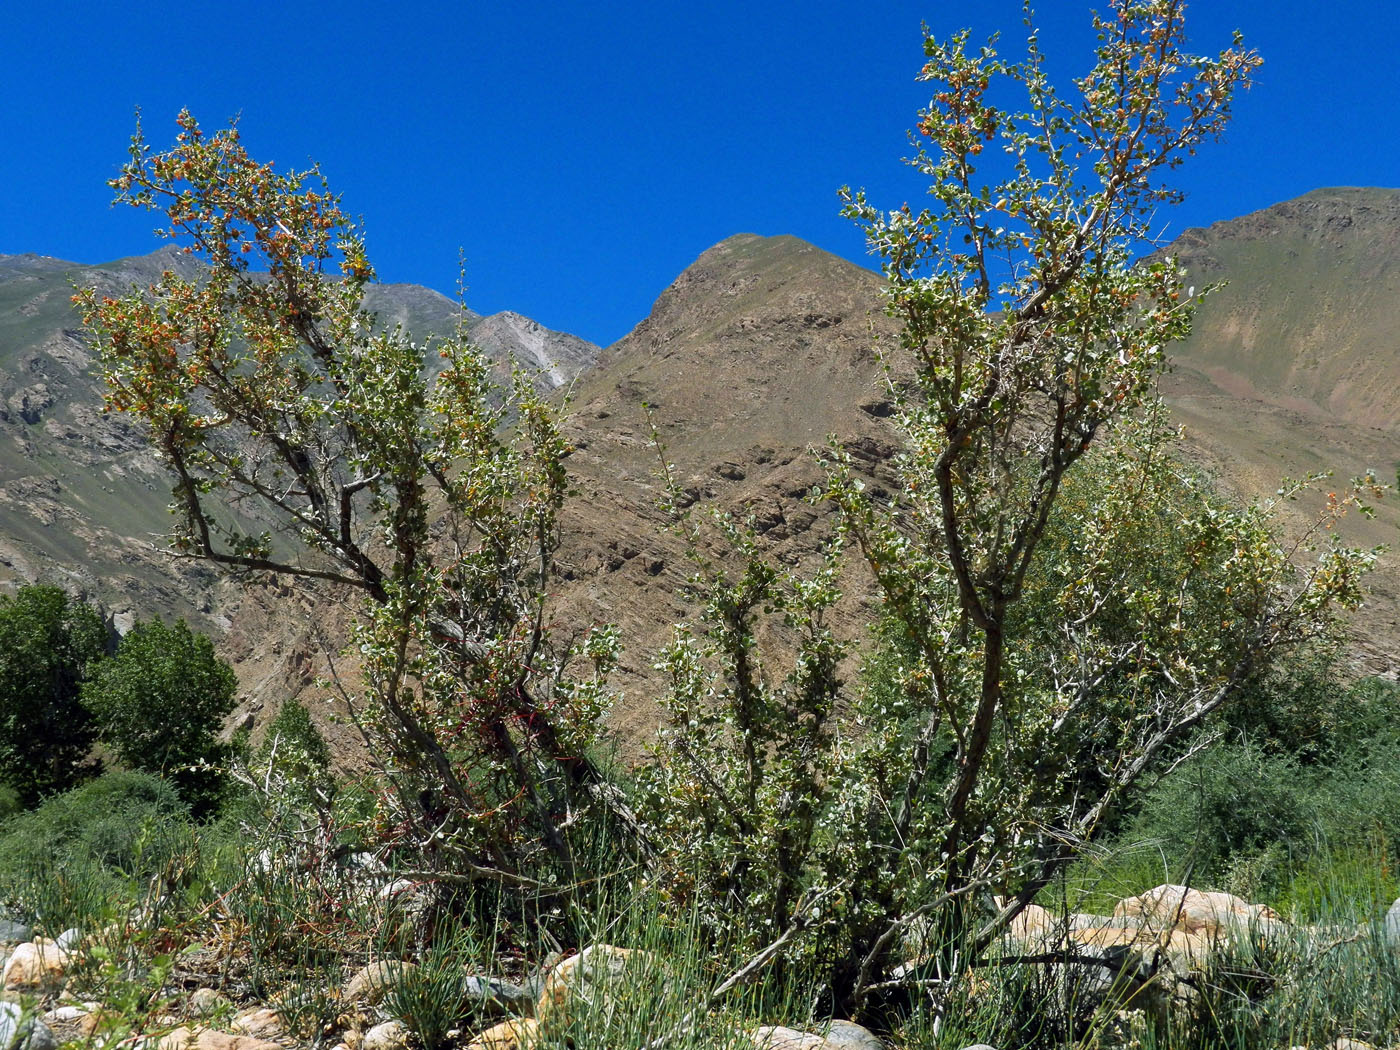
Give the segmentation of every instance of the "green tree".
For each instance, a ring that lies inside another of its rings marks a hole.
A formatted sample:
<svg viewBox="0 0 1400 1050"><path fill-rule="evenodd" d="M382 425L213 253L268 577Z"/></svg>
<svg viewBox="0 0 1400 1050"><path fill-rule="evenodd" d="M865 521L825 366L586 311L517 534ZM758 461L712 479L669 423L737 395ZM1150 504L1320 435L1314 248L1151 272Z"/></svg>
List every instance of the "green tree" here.
<svg viewBox="0 0 1400 1050"><path fill-rule="evenodd" d="M22 587L14 597L0 596L0 779L11 786L25 807L33 807L42 797L69 789L80 777L96 733L78 695L83 679L105 654L108 634L100 616L89 604L71 599L57 586L38 585Z"/></svg>
<svg viewBox="0 0 1400 1050"><path fill-rule="evenodd" d="M226 755L216 736L224 717L233 709L238 680L229 665L217 657L211 640L190 630L183 621L169 627L159 620L138 622L121 641L112 657L98 665L81 689L81 702L92 714L101 737L127 767L163 776L176 784L185 800L201 810L212 803L222 779L217 770L202 768L219 764Z"/></svg>
<svg viewBox="0 0 1400 1050"><path fill-rule="evenodd" d="M431 382L427 350L397 329L382 331L360 304L373 274L362 237L316 170L283 173L248 156L236 127L208 135L184 112L173 148L154 152L138 129L127 166L113 184L119 202L164 213L166 235L207 266L193 279L167 271L157 285L116 299L85 291L76 297L103 362L110 408L140 416L174 477L175 549L240 573L271 574L327 585L323 600L361 599L355 648L366 689L349 700L392 789L385 801L397 811L385 825L406 828L407 843L430 844L439 861L515 884L528 881L523 866L542 848L567 870L573 865L562 818L597 800L626 813L586 754L607 696L601 678L613 659L608 634L557 639L548 628L546 604L569 450L552 411L521 372L506 393L493 386L491 365L460 330L432 347L447 365Z"/></svg>
<svg viewBox="0 0 1400 1050"><path fill-rule="evenodd" d="M309 812L321 812L328 809L335 796L335 784L331 772L331 755L329 747L305 706L295 699L286 699L267 728L266 734L250 765L252 776L266 792L271 793L275 786L279 794L300 809Z"/></svg>

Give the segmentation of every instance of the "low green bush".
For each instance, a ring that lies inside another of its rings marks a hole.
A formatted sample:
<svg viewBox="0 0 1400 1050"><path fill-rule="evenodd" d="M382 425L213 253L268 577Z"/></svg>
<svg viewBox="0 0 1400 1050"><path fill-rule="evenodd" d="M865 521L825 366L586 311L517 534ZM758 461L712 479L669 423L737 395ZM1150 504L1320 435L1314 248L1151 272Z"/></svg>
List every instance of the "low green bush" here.
<svg viewBox="0 0 1400 1050"><path fill-rule="evenodd" d="M1305 916L1316 915L1344 884L1358 894L1357 903L1377 904L1397 890L1389 859L1400 854L1400 690L1392 683L1369 679L1347 686L1307 662L1258 686L1249 700L1208 730L1222 738L1161 780L1119 826L1103 850L1078 862L1073 876L1084 894L1100 904L1162 882L1190 879L1194 884L1222 889Z"/></svg>
<svg viewBox="0 0 1400 1050"><path fill-rule="evenodd" d="M190 877L190 855L197 852L196 832L186 807L173 786L157 777L136 772L112 772L70 792L52 797L33 810L12 816L0 826L0 881L12 910L37 919L54 934L71 925L87 927L141 897L151 879L184 882Z"/></svg>

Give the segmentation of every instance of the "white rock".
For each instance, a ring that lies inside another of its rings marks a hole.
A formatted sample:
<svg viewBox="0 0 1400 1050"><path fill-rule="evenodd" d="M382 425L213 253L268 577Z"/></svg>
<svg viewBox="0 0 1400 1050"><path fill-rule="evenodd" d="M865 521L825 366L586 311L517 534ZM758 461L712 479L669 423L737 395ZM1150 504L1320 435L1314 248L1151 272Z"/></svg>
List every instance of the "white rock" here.
<svg viewBox="0 0 1400 1050"><path fill-rule="evenodd" d="M375 1026L364 1033L361 1044L362 1050L405 1050L409 1043L410 1033L404 1024L396 1019Z"/></svg>
<svg viewBox="0 0 1400 1050"><path fill-rule="evenodd" d="M1384 921L1384 931L1386 939L1392 946L1400 947L1400 899L1397 899L1390 907L1386 914Z"/></svg>

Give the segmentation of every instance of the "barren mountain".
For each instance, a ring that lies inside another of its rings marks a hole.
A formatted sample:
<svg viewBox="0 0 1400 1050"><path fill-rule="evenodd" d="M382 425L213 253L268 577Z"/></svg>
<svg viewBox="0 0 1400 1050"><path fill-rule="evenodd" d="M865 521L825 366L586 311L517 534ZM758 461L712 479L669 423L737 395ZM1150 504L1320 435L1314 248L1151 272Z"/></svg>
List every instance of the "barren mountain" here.
<svg viewBox="0 0 1400 1050"><path fill-rule="evenodd" d="M894 451L882 374L874 352L876 334L893 331L881 312L879 277L792 237L736 236L705 252L660 295L647 319L606 352L578 384L570 411L578 494L567 513L562 561L571 577L562 588L562 620L619 622L627 648L618 682L625 694L612 719L624 755L650 739L663 683L651 666L678 621L695 620L700 610L677 597L691 569L657 506L663 453L701 521L709 504L752 517L757 531L791 564L812 556L826 537L825 510L808 505L805 496L824 476L814 451L835 434L872 473ZM843 632L858 637L870 611L859 604L865 588L858 582L844 610Z"/></svg>
<svg viewBox="0 0 1400 1050"><path fill-rule="evenodd" d="M1334 477L1320 488L1335 490L1352 477L1373 469L1381 481L1394 483L1400 445L1400 190L1322 189L1241 218L1186 232L1171 248L1198 286L1225 281L1199 309L1192 338L1170 352L1174 370L1163 384L1174 413L1186 428L1187 438L1228 487L1248 496L1274 493L1283 478L1330 470ZM1369 671L1394 673L1400 641L1400 569L1389 555L1372 578L1375 598L1355 620ZM1400 535L1400 498L1378 502L1374 521L1354 516L1343 525L1347 537L1365 544L1394 544ZM1295 529L1315 514L1320 497L1287 506Z"/></svg>

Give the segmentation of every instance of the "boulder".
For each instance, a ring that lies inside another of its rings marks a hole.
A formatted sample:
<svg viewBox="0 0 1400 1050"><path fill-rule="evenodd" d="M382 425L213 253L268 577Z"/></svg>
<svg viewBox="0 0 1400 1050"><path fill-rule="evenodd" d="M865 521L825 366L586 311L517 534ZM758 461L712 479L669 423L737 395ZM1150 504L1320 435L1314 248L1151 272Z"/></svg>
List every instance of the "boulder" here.
<svg viewBox="0 0 1400 1050"><path fill-rule="evenodd" d="M69 961L68 953L59 948L55 942L41 938L18 945L10 956L0 977L0 985L7 991L42 992L51 991L61 987Z"/></svg>
<svg viewBox="0 0 1400 1050"><path fill-rule="evenodd" d="M1144 925L1160 930L1171 928L1191 933L1203 933L1212 938L1223 937L1241 930L1261 930L1265 932L1283 923L1281 917L1267 906L1251 904L1228 893L1203 891L1180 885L1163 884L1140 895L1120 901L1114 910L1114 916L1122 918L1140 918Z"/></svg>
<svg viewBox="0 0 1400 1050"><path fill-rule="evenodd" d="M539 1038L539 1024L532 1017L505 1021L490 1028L477 1035L467 1046L467 1050L528 1050Z"/></svg>
<svg viewBox="0 0 1400 1050"><path fill-rule="evenodd" d="M240 1035L199 1027L192 1028L180 1026L161 1038L155 1045L156 1050L282 1050L280 1044L246 1035Z"/></svg>
<svg viewBox="0 0 1400 1050"><path fill-rule="evenodd" d="M647 953L601 944L587 947L578 954L559 962L549 974L536 1006L535 1016L543 1027L561 1027L567 1024L577 1002L581 999L594 1007L610 1011L615 1007L618 992L646 966L651 958Z"/></svg>
<svg viewBox="0 0 1400 1050"><path fill-rule="evenodd" d="M342 990L342 998L350 1003L374 1005L380 1002L400 983L417 968L414 964L395 960L383 960L371 963L352 976Z"/></svg>

